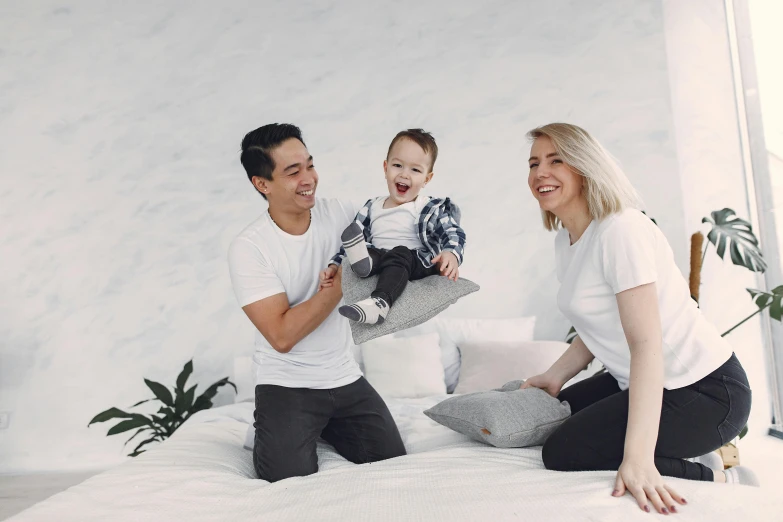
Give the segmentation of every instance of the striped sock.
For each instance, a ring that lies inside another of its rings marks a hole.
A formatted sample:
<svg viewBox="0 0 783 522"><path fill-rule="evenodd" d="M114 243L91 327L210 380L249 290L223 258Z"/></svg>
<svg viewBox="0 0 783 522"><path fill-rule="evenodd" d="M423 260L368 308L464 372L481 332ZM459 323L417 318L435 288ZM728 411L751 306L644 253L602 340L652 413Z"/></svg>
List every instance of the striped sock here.
<svg viewBox="0 0 783 522"><path fill-rule="evenodd" d="M378 324L383 323L389 311L389 306L385 300L377 297L363 300L351 305L347 305L341 306L338 310L340 314L349 319L360 323L371 324Z"/></svg>
<svg viewBox="0 0 783 522"><path fill-rule="evenodd" d="M372 268L372 260L370 256L366 245L363 231L359 223L353 222L344 230L341 236L342 242L352 269L361 278L365 278L370 275Z"/></svg>

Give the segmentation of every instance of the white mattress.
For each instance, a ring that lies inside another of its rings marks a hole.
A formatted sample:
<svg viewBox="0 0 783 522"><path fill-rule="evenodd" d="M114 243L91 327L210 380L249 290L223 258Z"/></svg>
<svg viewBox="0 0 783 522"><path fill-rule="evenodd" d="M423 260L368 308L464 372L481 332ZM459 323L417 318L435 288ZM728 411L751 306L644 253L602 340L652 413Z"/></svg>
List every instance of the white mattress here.
<svg viewBox="0 0 783 522"><path fill-rule="evenodd" d="M252 416L252 404L242 403L201 412L180 428L170 440L140 456L53 497L10 519L15 522L52 521L177 521L312 520L325 521L368 520L457 520L544 520L649 521L658 516L642 513L628 494L620 500L610 496L614 472L557 473L543 469L539 449L497 449L470 440L429 420L422 411L445 397L432 397L424 399L387 400L410 454L404 457L366 465L355 465L344 460L326 443L318 447L320 473L270 484L254 478L251 452L243 448L245 433ZM689 502L674 519L680 521L740 521L783 520L783 498L758 488L668 479Z"/></svg>

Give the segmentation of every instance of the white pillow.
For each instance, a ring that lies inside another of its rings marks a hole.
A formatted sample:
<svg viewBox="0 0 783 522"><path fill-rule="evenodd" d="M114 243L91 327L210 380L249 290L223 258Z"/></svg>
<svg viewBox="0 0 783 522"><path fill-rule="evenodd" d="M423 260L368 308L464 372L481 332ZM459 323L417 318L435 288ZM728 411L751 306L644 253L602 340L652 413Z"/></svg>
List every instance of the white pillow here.
<svg viewBox="0 0 783 522"><path fill-rule="evenodd" d="M387 336L374 339L361 345L361 353L364 364L366 378L382 397L405 397L409 398L424 397L446 393L444 371L441 361L441 350L437 332L425 335L403 338Z"/></svg>
<svg viewBox="0 0 783 522"><path fill-rule="evenodd" d="M443 317L439 316L418 326L396 333L394 337L407 337L436 332L440 335L441 358L444 369L445 380L448 394L454 392L459 379L460 369L460 355L458 347L461 343L486 341L491 342L524 342L533 340L536 317L523 317L504 319L474 319Z"/></svg>
<svg viewBox="0 0 783 522"><path fill-rule="evenodd" d="M500 387L502 383L515 380L525 380L533 376L545 372L565 352L569 345L565 342L555 341L504 342L490 342L483 341L476 343L464 343L460 344L461 362L459 382L454 393L464 394L495 389Z"/></svg>

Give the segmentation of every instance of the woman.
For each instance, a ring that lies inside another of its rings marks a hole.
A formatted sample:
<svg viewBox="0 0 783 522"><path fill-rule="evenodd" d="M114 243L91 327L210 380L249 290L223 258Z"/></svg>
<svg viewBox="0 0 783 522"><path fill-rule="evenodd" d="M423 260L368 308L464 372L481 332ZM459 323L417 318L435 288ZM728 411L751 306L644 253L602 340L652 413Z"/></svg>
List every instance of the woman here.
<svg viewBox="0 0 783 522"><path fill-rule="evenodd" d="M756 479L748 468L713 470L700 463L683 460L711 452L735 438L748 420L752 396L744 370L728 344L702 315L689 294L688 286L675 264L669 244L656 225L639 210L639 196L609 154L586 131L573 125L554 123L530 131L532 143L528 184L541 209L545 228L558 231L555 242L558 281L562 284L556 300L561 311L573 324L578 334L569 348L549 370L528 380L522 387L538 387L570 404L573 415L548 439L542 451L546 469L565 471L617 470L613 495L620 497L628 490L646 512L651 504L659 513L674 513L686 501L662 480L662 475L702 481L754 483ZM563 385L596 357L608 371L560 391Z"/></svg>

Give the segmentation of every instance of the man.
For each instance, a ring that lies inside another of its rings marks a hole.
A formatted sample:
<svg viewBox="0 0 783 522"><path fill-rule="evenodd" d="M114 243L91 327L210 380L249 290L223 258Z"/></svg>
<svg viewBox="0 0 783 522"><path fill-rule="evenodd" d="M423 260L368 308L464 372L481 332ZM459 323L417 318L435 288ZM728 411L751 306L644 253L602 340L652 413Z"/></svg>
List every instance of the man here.
<svg viewBox="0 0 783 522"><path fill-rule="evenodd" d="M316 199L318 175L298 127L288 124L269 124L248 133L242 141L241 162L254 186L268 202L268 210L239 234L229 248L230 275L237 300L257 330L255 355L256 379L254 466L259 477L272 482L294 476L304 476L317 472L316 442L319 436L334 446L343 457L354 463L367 463L405 455L405 450L399 432L385 403L363 376L352 355L349 324L335 310L342 299L341 270L336 274L333 286L319 290L319 273L340 246L341 233L356 215L354 206L335 200Z"/></svg>

